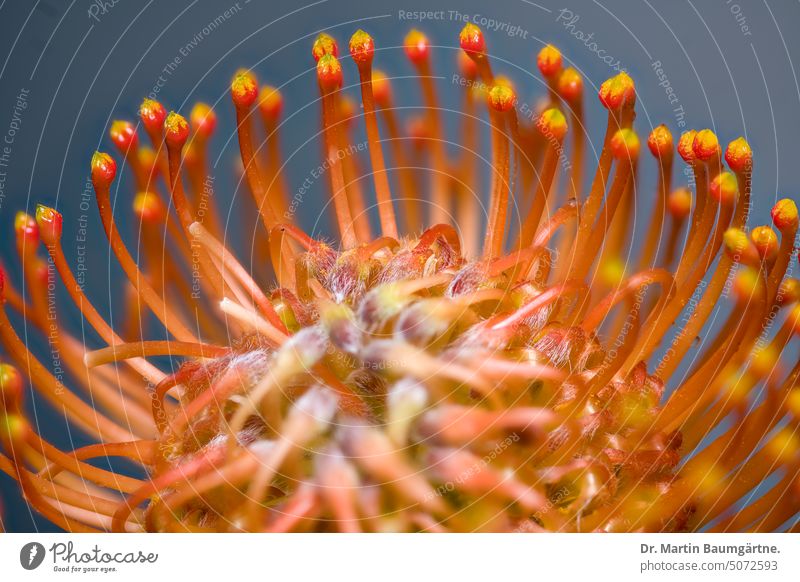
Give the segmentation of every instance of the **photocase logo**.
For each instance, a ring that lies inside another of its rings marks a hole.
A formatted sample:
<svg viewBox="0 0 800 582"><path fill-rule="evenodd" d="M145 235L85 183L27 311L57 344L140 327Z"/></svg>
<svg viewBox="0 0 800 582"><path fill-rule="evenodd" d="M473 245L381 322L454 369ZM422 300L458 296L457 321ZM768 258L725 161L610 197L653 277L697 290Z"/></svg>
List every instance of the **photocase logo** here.
<svg viewBox="0 0 800 582"><path fill-rule="evenodd" d="M33 570L41 565L45 557L46 552L44 546L37 542L30 542L23 546L20 552L20 562L23 568L27 570Z"/></svg>

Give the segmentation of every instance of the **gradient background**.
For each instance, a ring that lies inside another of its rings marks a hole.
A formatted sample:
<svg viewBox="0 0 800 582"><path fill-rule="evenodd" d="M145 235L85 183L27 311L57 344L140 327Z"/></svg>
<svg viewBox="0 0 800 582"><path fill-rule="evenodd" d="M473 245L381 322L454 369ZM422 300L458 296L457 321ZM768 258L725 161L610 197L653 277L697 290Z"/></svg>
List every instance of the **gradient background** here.
<svg viewBox="0 0 800 582"><path fill-rule="evenodd" d="M580 17L574 24L636 79L638 98L636 127L642 136L661 122L680 134L678 106L682 107L687 129L711 127L724 143L743 134L755 150L754 205L750 225L764 224L776 198L795 197L800 181L796 141L800 135L800 93L794 62L800 54L800 4L794 1L738 0L673 1L511 0L480 1L324 0L307 4L306 0L117 0L117 4L79 0L0 0L0 136L6 136L19 92L29 90L20 128L14 136L0 212L0 242L3 258L15 272L12 222L17 209L32 211L38 201L57 207L64 215L64 248L73 259L81 193L85 188L90 158L95 149L113 150L106 133L112 118L135 119L138 105L162 74L166 80L157 97L167 106L186 115L197 99L216 104L220 127L212 145L217 204L227 217L233 245L244 251L251 223L243 221L235 166L238 154L227 87L232 73L239 67L253 68L261 81L282 87L287 118L283 139L291 186L297 187L321 161L315 136L319 129L319 103L309 44L324 29L338 38L342 48L355 28L365 28L377 42L376 66L397 77L414 73L398 46L411 26L424 30L436 47L433 60L443 104L453 107L460 102L460 88L452 83L461 20L418 21L399 19L399 11L456 10L471 17L476 14L522 28L527 38L484 29L496 71L513 77L520 99L534 105L543 92L534 57L543 44L553 42L585 77L590 159L601 138L606 116L593 96L598 85L615 72L557 20L563 8ZM88 293L106 316L114 312L121 272L113 263L94 206L89 210L89 254ZM19 496L14 482L0 473L0 494L6 531L53 531L54 527L31 513ZM29 394L29 404L43 435L71 449L87 442L82 435L68 432L64 419ZM317 223L325 198L326 180L318 180L299 209L300 222L310 230L327 232L327 222ZM394 81L395 103L413 110L421 101L414 78ZM659 60L679 103L671 104L652 67ZM79 319L62 298L62 319L79 335ZM642 174L643 193L655 182L653 162L645 159ZM231 7L236 11L207 36L202 30ZM196 44L170 73L163 70L193 39ZM344 60L346 85L357 77L349 57ZM446 127L456 136L458 115L446 115ZM84 329L85 343L99 348L98 337ZM681 163L676 163L676 185L685 184ZM647 211L647 195L639 194L640 211ZM118 217L129 207L130 200L121 198ZM30 342L41 351L45 344L31 335Z"/></svg>

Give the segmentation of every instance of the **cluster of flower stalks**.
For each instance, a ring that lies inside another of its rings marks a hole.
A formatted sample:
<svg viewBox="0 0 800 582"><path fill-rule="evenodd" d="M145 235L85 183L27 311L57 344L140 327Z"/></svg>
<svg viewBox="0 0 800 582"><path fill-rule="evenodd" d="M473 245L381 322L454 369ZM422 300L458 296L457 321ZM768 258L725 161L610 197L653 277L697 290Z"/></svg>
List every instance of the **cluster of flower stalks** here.
<svg viewBox="0 0 800 582"><path fill-rule="evenodd" d="M126 275L127 313L113 318L95 308L63 253L61 214L46 206L16 216L19 286L3 274L0 337L3 347L0 469L17 480L27 502L47 519L70 531L607 531L796 531L800 503L800 369L794 337L800 332L800 283L791 276L799 217L795 203L783 198L772 207L772 224L747 230L753 158L743 137L723 147L711 130L687 131L676 140L663 124L648 134L645 161L634 126L636 87L625 72L602 83L598 95L609 116L594 175L583 175L586 158L582 77L549 45L537 55L547 103L526 117L510 80L494 75L481 30L468 24L460 34L459 71L464 80L462 134L445 138L429 42L416 30L403 43L425 105L420 116L401 124L387 76L373 70L374 40L362 30L352 35L346 59L331 36L321 34L314 44L330 217L339 234L336 244L313 239L296 224L280 151L281 93L239 70L230 86L244 181L260 218L249 270L226 249L220 212L202 191L216 115L207 104L194 106L188 120L149 99L140 106L140 123L114 122L109 133L136 186L135 197L116 190L117 162L105 152L93 155L90 174L109 247ZM41 437L24 401L29 388L97 443L65 452ZM77 309L105 346L87 350L80 331L58 323L67 310ZM62 370L57 374L26 347L32 328L39 328ZM132 204L139 241L135 248L121 236L113 215ZM671 185L675 150L693 175L693 191ZM352 154L354 120L365 123L369 163ZM342 92L345 67L355 70L363 111ZM490 136L489 176L476 173L483 135ZM112 456L140 465L141 472L109 470ZM657 165L657 182L639 181L639 163ZM74 305L60 305L51 291L59 278ZM645 221L645 235L634 237L633 224Z"/></svg>

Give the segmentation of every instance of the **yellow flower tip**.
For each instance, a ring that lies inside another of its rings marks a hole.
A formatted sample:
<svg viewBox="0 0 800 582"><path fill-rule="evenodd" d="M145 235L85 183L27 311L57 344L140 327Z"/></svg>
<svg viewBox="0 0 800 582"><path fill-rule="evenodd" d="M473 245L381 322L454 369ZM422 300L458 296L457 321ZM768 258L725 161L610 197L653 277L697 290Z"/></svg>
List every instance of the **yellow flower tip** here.
<svg viewBox="0 0 800 582"><path fill-rule="evenodd" d="M695 491L711 498L718 496L724 489L726 483L725 474L716 463L694 468L691 472L686 471L686 482L695 486L690 488Z"/></svg>
<svg viewBox="0 0 800 582"><path fill-rule="evenodd" d="M657 158L667 159L672 155L674 144L672 133L663 123L652 130L648 138L648 147L652 155Z"/></svg>
<svg viewBox="0 0 800 582"><path fill-rule="evenodd" d="M617 287L625 280L625 265L619 256L613 256L606 259L601 266L599 274L603 283L609 287Z"/></svg>
<svg viewBox="0 0 800 582"><path fill-rule="evenodd" d="M353 59L358 65L367 64L371 64L374 56L374 42L372 37L360 28L352 36L349 42L349 49Z"/></svg>
<svg viewBox="0 0 800 582"><path fill-rule="evenodd" d="M41 204L38 204L36 210L35 217L41 238L45 244L52 244L60 240L62 234L63 220L62 215L54 209Z"/></svg>
<svg viewBox="0 0 800 582"><path fill-rule="evenodd" d="M317 63L317 75L320 86L324 92L328 92L337 90L341 87L343 80L342 68L338 59L333 54L326 54L321 57Z"/></svg>
<svg viewBox="0 0 800 582"><path fill-rule="evenodd" d="M558 141L563 140L567 132L568 128L567 122L563 113L558 108L551 108L544 111L537 119L537 126L542 133L547 137L551 136Z"/></svg>
<svg viewBox="0 0 800 582"><path fill-rule="evenodd" d="M750 240L745 232L739 228L732 227L726 230L723 236L723 243L726 251L731 257L740 256L750 245Z"/></svg>
<svg viewBox="0 0 800 582"><path fill-rule="evenodd" d="M775 458L776 462L783 464L788 464L792 463L796 460L800 446L800 439L793 428L784 427L768 443L766 447L770 454Z"/></svg>
<svg viewBox="0 0 800 582"><path fill-rule="evenodd" d="M31 248L35 248L38 243L39 238L38 231L38 227L34 218L25 212L20 211L15 214L14 227L18 241L27 241L27 243L33 245Z"/></svg>
<svg viewBox="0 0 800 582"><path fill-rule="evenodd" d="M25 439L29 428L28 424L22 413L10 412L10 411L0 416L0 436L5 442L6 438L12 442L18 442Z"/></svg>
<svg viewBox="0 0 800 582"><path fill-rule="evenodd" d="M258 107L264 117L273 121L278 119L282 113L283 105L283 98L281 92L275 87L266 84L260 91L258 99Z"/></svg>
<svg viewBox="0 0 800 582"><path fill-rule="evenodd" d="M0 407L5 410L13 410L17 409L24 394L24 382L22 376L14 366L6 363L0 363Z"/></svg>
<svg viewBox="0 0 800 582"><path fill-rule="evenodd" d="M341 118L345 123L350 124L355 121L357 114L358 107L355 100L349 95L342 94L339 100L339 113Z"/></svg>
<svg viewBox="0 0 800 582"><path fill-rule="evenodd" d="M777 303L781 306L792 305L800 301L800 280L792 277L787 277L780 284L776 297Z"/></svg>
<svg viewBox="0 0 800 582"><path fill-rule="evenodd" d="M717 137L714 132L709 129L703 129L695 134L692 147L695 158L701 161L707 161L720 154L720 146Z"/></svg>
<svg viewBox="0 0 800 582"><path fill-rule="evenodd" d="M638 157L640 149L640 142L636 133L632 130L628 128L624 128L617 131L612 138L610 144L611 152L616 160L635 159Z"/></svg>
<svg viewBox="0 0 800 582"><path fill-rule="evenodd" d="M424 62L428 59L430 51L430 45L428 39L423 33L416 29L412 29L406 36L404 40L404 49L407 56L412 62L416 64Z"/></svg>
<svg viewBox="0 0 800 582"><path fill-rule="evenodd" d="M678 146L678 153L685 162L690 163L695 160L695 155L693 146L697 131L693 130L690 130L683 133L679 139Z"/></svg>
<svg viewBox="0 0 800 582"><path fill-rule="evenodd" d="M794 201L790 199L786 198L778 201L773 207L771 211L771 215L774 225L782 232L793 230L798 227L798 210Z"/></svg>
<svg viewBox="0 0 800 582"><path fill-rule="evenodd" d="M762 377L769 376L775 369L780 358L780 352L769 344L762 349L755 350L750 359L750 371L758 376Z"/></svg>
<svg viewBox="0 0 800 582"><path fill-rule="evenodd" d="M133 211L142 223L160 223L166 218L166 209L161 199L156 193L143 191L136 194L133 201Z"/></svg>
<svg viewBox="0 0 800 582"><path fill-rule="evenodd" d="M709 190L712 197L720 204L725 205L734 203L738 195L738 183L736 177L729 172L724 171L719 174L711 181Z"/></svg>
<svg viewBox="0 0 800 582"><path fill-rule="evenodd" d="M729 143L726 149L725 156L726 164L735 172L741 172L746 171L751 167L752 161L752 151L748 143L742 136Z"/></svg>
<svg viewBox="0 0 800 582"><path fill-rule="evenodd" d="M749 267L745 267L737 272L734 278L733 285L733 290L736 296L739 301L748 302L754 301L763 296L765 292L763 281L756 270Z"/></svg>
<svg viewBox="0 0 800 582"><path fill-rule="evenodd" d="M668 197L667 204L668 210L673 219L678 220L682 220L689 216L692 208L692 193L686 188L678 188L670 193Z"/></svg>
<svg viewBox="0 0 800 582"><path fill-rule="evenodd" d="M537 56L537 65L543 77L550 79L557 77L562 70L563 62L561 52L555 46L548 44L541 49Z"/></svg>
<svg viewBox="0 0 800 582"><path fill-rule="evenodd" d="M558 80L558 92L560 96L568 102L573 103L577 102L582 98L583 90L583 81L578 71L570 67L563 70L560 74Z"/></svg>
<svg viewBox="0 0 800 582"><path fill-rule="evenodd" d="M189 134L189 125L186 119L181 115L171 110L164 123L165 137L167 144L175 146L182 146L188 138Z"/></svg>
<svg viewBox="0 0 800 582"><path fill-rule="evenodd" d="M190 113L190 123L196 134L204 138L209 138L213 133L216 127L217 121L217 117L215 112L208 103L199 102L195 104Z"/></svg>
<svg viewBox="0 0 800 582"><path fill-rule="evenodd" d="M795 388L788 393L785 403L787 410L791 413L796 420L800 420L800 388Z"/></svg>
<svg viewBox="0 0 800 582"><path fill-rule="evenodd" d="M312 55L316 63L325 55L331 55L338 58L338 45L335 39L327 33L320 33L315 40L312 46Z"/></svg>
<svg viewBox="0 0 800 582"><path fill-rule="evenodd" d="M516 105L516 95L511 85L501 81L494 84L487 96L488 102L491 107L497 111L504 112L511 110Z"/></svg>
<svg viewBox="0 0 800 582"><path fill-rule="evenodd" d="M135 150L138 146L138 138L135 127L131 122L122 120L113 121L109 131L109 136L119 150L124 153Z"/></svg>
<svg viewBox="0 0 800 582"><path fill-rule="evenodd" d="M479 27L472 23L466 23L459 35L460 46L466 54L473 57L478 56L482 56L485 52L486 47L483 32Z"/></svg>
<svg viewBox="0 0 800 582"><path fill-rule="evenodd" d="M474 60L464 51L458 51L458 64L460 73L465 79L473 80L477 78L478 74L478 67Z"/></svg>
<svg viewBox="0 0 800 582"><path fill-rule="evenodd" d="M605 108L613 111L618 110L624 107L632 107L635 103L636 92L633 79L623 71L602 83L599 92L599 99Z"/></svg>
<svg viewBox="0 0 800 582"><path fill-rule="evenodd" d="M254 75L248 70L240 69L234 76L231 83L231 96L236 107L246 109L253 105L257 99L258 93L258 89L257 82Z"/></svg>
<svg viewBox="0 0 800 582"><path fill-rule="evenodd" d="M372 80L373 96L376 104L382 107L387 107L391 100L391 84L388 78L384 72L375 69L372 74Z"/></svg>
<svg viewBox="0 0 800 582"><path fill-rule="evenodd" d="M148 98L144 99L139 108L139 114L141 122L149 132L157 132L161 131L167 112L163 105L157 101Z"/></svg>
<svg viewBox="0 0 800 582"><path fill-rule="evenodd" d="M792 328L794 334L800 335L800 303L797 303L792 309L788 317L788 321Z"/></svg>
<svg viewBox="0 0 800 582"><path fill-rule="evenodd" d="M93 154L91 162L91 175L93 184L97 187L108 187L113 181L116 175L116 162L109 154L97 151Z"/></svg>
<svg viewBox="0 0 800 582"><path fill-rule="evenodd" d="M751 233L750 237L762 260L769 262L773 261L777 256L779 248L779 240L774 230L770 227L765 225L754 228Z"/></svg>

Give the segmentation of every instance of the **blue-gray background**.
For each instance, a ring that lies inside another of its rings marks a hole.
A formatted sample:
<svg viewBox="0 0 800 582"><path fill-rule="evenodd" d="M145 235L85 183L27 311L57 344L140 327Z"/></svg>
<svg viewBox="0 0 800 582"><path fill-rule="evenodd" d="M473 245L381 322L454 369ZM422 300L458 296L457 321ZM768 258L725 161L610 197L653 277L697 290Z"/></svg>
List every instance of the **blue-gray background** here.
<svg viewBox="0 0 800 582"><path fill-rule="evenodd" d="M520 98L534 104L543 89L535 69L535 53L548 41L560 47L567 60L584 74L587 83L589 130L594 145L601 136L605 117L594 97L595 87L614 72L601 57L621 64L636 80L639 104L636 127L643 133L663 121L677 134L683 118L687 128L713 127L723 142L744 134L756 152L753 224L767 222L770 205L779 197L796 196L800 182L797 141L800 135L799 92L794 63L800 52L800 6L797 1L655 0L538 0L468 0L322 0L313 4L303 0L170 0L62 1L4 0L0 2L0 139L11 136L11 161L0 200L0 242L3 260L14 271L12 222L17 209L32 211L38 201L56 206L65 216L65 252L74 257L80 197L85 187L89 161L94 149L113 149L106 136L110 120L118 117L134 119L139 102L161 81L157 98L186 115L196 99L216 104L221 129L212 144L217 202L228 214L232 239L243 240L234 167L237 151L226 87L233 72L240 67L254 68L261 81L282 87L288 114L295 114L285 125L284 140L293 185L298 186L319 163L319 146L313 138L319 127L316 83L308 47L318 31L329 30L343 45L357 26L372 32L380 49L375 64L395 76L414 73L398 47L408 29L415 26L428 33L435 45L434 58L443 102L451 107L460 102L459 87L452 85L458 33L462 25L449 10L507 25L494 32L483 27L497 70L515 78ZM89 294L107 314L121 275L111 262L96 212L89 212ZM0 473L0 493L6 531L51 531L54 527L29 512L10 479ZM66 448L86 443L73 433L68 443L63 419L36 403L41 432ZM314 185L299 209L301 223L312 229L324 203L324 180ZM421 102L415 82L396 81L397 104L414 106ZM445 10L444 19L421 22L401 17L401 12ZM659 60L677 102L672 104L653 67ZM18 96L26 91L26 109L11 127ZM643 168L643 184L653 183L652 165L648 159ZM356 78L352 63L344 62L347 82ZM78 331L78 319L70 311L64 319ZM457 128L457 116L447 117L449 130ZM572 28L565 28L566 10L571 13ZM86 343L97 345L95 337L87 333ZM182 62L165 72L177 56ZM128 208L129 200L120 200L120 209ZM677 183L686 180L677 169Z"/></svg>

